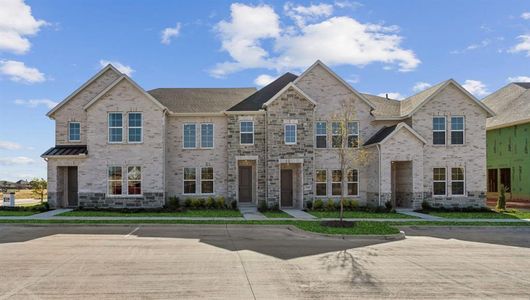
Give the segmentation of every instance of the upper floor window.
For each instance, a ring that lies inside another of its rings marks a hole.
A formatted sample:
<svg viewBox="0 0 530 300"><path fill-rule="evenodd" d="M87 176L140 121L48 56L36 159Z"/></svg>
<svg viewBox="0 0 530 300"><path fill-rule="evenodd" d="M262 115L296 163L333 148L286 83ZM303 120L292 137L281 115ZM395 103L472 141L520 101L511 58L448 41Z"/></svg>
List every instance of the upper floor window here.
<svg viewBox="0 0 530 300"><path fill-rule="evenodd" d="M464 144L464 127L465 129L464 122L464 117L462 116L453 117L455 116L451 117L451 144Z"/></svg>
<svg viewBox="0 0 530 300"><path fill-rule="evenodd" d="M120 112L112 112L114 113L109 113L108 118L108 141L111 143L121 143L123 140L123 114Z"/></svg>
<svg viewBox="0 0 530 300"><path fill-rule="evenodd" d="M332 122L332 148L341 148L342 146L342 129L341 122Z"/></svg>
<svg viewBox="0 0 530 300"><path fill-rule="evenodd" d="M142 174L141 173L141 167L139 166L129 166L128 169L127 177L128 195L140 195L142 194L141 181Z"/></svg>
<svg viewBox="0 0 530 300"><path fill-rule="evenodd" d="M71 142L76 142L80 141L80 123L78 122L70 122L68 125L68 140Z"/></svg>
<svg viewBox="0 0 530 300"><path fill-rule="evenodd" d="M438 196L445 196L446 194L446 168L433 168L433 195Z"/></svg>
<svg viewBox="0 0 530 300"><path fill-rule="evenodd" d="M348 134L347 139L348 147L351 148L358 148L359 144L359 123L355 121L356 122L348 122Z"/></svg>
<svg viewBox="0 0 530 300"><path fill-rule="evenodd" d="M201 168L201 193L206 194L210 194L214 193L214 181L213 168L211 167L203 167L205 168Z"/></svg>
<svg viewBox="0 0 530 300"><path fill-rule="evenodd" d="M452 195L464 195L465 193L465 181L464 168L460 167L456 167L458 168L452 168L451 171L451 191Z"/></svg>
<svg viewBox="0 0 530 300"><path fill-rule="evenodd" d="M252 121L241 121L240 124L240 144L246 145L250 145L254 144L254 122Z"/></svg>
<svg viewBox="0 0 530 300"><path fill-rule="evenodd" d="M446 137L446 121L445 116L436 116L438 117L433 117L433 144L436 145L445 145Z"/></svg>
<svg viewBox="0 0 530 300"><path fill-rule="evenodd" d="M316 148L326 148L327 146L327 123L325 122L317 122L316 125L315 129L316 143Z"/></svg>
<svg viewBox="0 0 530 300"><path fill-rule="evenodd" d="M203 123L205 124L201 124L201 148L213 148L214 146L214 125L211 123Z"/></svg>
<svg viewBox="0 0 530 300"><path fill-rule="evenodd" d="M137 143L142 142L142 113L136 112L132 112L128 113L128 141L132 143Z"/></svg>
<svg viewBox="0 0 530 300"><path fill-rule="evenodd" d="M184 136L183 143L184 141L183 147L186 148L195 148L196 146L196 125L194 124L184 124L183 131Z"/></svg>
<svg viewBox="0 0 530 300"><path fill-rule="evenodd" d="M358 177L358 170L356 169L351 169L353 170L348 170L347 179L347 183L348 195L353 196L357 196L359 193L358 186L359 182Z"/></svg>
<svg viewBox="0 0 530 300"><path fill-rule="evenodd" d="M285 144L296 144L297 142L297 125L295 124L285 124L284 129L284 140Z"/></svg>
<svg viewBox="0 0 530 300"><path fill-rule="evenodd" d="M327 192L327 171L325 170L316 170L316 181L315 179L316 185L316 195L319 196L326 196Z"/></svg>

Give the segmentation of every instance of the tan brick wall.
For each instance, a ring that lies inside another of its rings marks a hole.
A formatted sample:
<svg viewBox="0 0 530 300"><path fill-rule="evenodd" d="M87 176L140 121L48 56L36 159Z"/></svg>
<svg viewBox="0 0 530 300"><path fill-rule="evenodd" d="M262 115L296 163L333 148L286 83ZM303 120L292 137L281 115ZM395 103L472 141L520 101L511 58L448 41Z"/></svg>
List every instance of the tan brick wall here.
<svg viewBox="0 0 530 300"><path fill-rule="evenodd" d="M55 127L56 145L64 145L87 144L87 116L83 106L85 105L118 78L121 75L110 69L109 69L74 97L62 106L53 116L55 119ZM68 122L80 122L81 132L81 142L68 142Z"/></svg>

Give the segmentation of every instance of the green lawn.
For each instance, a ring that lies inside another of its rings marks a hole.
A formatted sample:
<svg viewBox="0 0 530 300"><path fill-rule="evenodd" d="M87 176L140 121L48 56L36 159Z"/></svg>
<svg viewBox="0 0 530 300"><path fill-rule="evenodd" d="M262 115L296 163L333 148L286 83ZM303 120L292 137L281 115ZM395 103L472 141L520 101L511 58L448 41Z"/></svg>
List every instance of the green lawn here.
<svg viewBox="0 0 530 300"><path fill-rule="evenodd" d="M445 218L462 219L530 219L530 212L517 211L501 212L492 211L490 212L430 212L427 214L431 215Z"/></svg>
<svg viewBox="0 0 530 300"><path fill-rule="evenodd" d="M339 228L322 226L319 222L312 221L310 222L297 222L293 225L305 231L328 234L353 235L376 235L395 234L399 233L399 229L398 229L383 222L357 222L355 226L348 228Z"/></svg>
<svg viewBox="0 0 530 300"><path fill-rule="evenodd" d="M397 213L377 213L373 212L355 211L344 211L344 218L384 218L393 219L398 218L402 219L400 218L416 219L416 217L406 215ZM336 211L309 211L309 213L316 217L321 218L339 218L340 212Z"/></svg>
<svg viewBox="0 0 530 300"><path fill-rule="evenodd" d="M262 212L262 214L266 216L268 218L292 218L292 216L282 211L269 211L265 212Z"/></svg>
<svg viewBox="0 0 530 300"><path fill-rule="evenodd" d="M75 210L73 211L60 214L58 216L77 217L242 217L241 213L237 210L189 210L182 212L131 212L109 211L101 211L79 210Z"/></svg>
<svg viewBox="0 0 530 300"><path fill-rule="evenodd" d="M0 210L0 216L29 216L40 212L37 211L26 211L8 210Z"/></svg>

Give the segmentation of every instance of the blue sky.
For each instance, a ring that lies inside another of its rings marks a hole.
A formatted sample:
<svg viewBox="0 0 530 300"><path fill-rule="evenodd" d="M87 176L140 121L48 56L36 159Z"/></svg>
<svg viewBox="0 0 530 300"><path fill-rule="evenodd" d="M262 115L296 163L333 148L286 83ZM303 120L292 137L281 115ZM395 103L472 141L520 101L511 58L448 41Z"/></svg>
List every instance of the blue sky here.
<svg viewBox="0 0 530 300"><path fill-rule="evenodd" d="M514 80L530 82L530 3L526 1L332 1L258 1L242 2L220 1L40 1L0 0L0 180L13 180L37 176L46 177L45 165L39 155L54 144L54 123L44 115L53 104L62 100L89 78L107 61L114 62L147 90L158 87L245 87L262 85L286 71L299 73L316 59L321 59L359 91L377 94L389 93L394 98L408 97L422 88L452 77L480 98Z"/></svg>

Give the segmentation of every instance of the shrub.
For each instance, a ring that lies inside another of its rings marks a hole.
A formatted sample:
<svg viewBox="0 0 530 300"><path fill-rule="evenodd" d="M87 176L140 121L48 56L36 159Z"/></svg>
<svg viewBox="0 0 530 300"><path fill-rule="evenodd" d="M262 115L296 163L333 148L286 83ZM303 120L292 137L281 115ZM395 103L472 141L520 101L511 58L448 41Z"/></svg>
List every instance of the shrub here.
<svg viewBox="0 0 530 300"><path fill-rule="evenodd" d="M201 207L201 201L198 199L192 199L191 202L191 208L193 209L197 209Z"/></svg>
<svg viewBox="0 0 530 300"><path fill-rule="evenodd" d="M210 196L211 197L208 197L205 201L205 207L209 209L213 209L217 207L216 206L214 198Z"/></svg>
<svg viewBox="0 0 530 300"><path fill-rule="evenodd" d="M262 201L259 201L258 207L258 211L263 212L269 211L268 210L267 202L264 200L260 200Z"/></svg>
<svg viewBox="0 0 530 300"><path fill-rule="evenodd" d="M385 202L385 207L388 212L394 211L393 210L393 205L391 201L389 200Z"/></svg>
<svg viewBox="0 0 530 300"><path fill-rule="evenodd" d="M424 199L421 205L422 209L422 210L429 211L427 210L432 210L432 206L425 200Z"/></svg>
<svg viewBox="0 0 530 300"><path fill-rule="evenodd" d="M309 210L311 210L313 206L313 202L309 201L306 201L306 208Z"/></svg>
<svg viewBox="0 0 530 300"><path fill-rule="evenodd" d="M496 209L499 210L505 210L506 208L506 200L505 191L506 189L504 185L502 183L500 186L500 191L497 202Z"/></svg>
<svg viewBox="0 0 530 300"><path fill-rule="evenodd" d="M176 210L180 208L180 202L178 197L174 196L170 197L169 196L168 203L168 208L172 210Z"/></svg>
<svg viewBox="0 0 530 300"><path fill-rule="evenodd" d="M350 199L345 201L345 207L348 207L346 208L353 211L357 209L358 209L359 205L358 201L357 201L353 199Z"/></svg>
<svg viewBox="0 0 530 300"><path fill-rule="evenodd" d="M219 209L224 209L225 207L225 201L224 197L220 197L216 199L216 208Z"/></svg>
<svg viewBox="0 0 530 300"><path fill-rule="evenodd" d="M324 206L323 200L319 199L315 199L317 200L314 200L312 206L314 211L315 210L322 210Z"/></svg>
<svg viewBox="0 0 530 300"><path fill-rule="evenodd" d="M237 210L237 202L236 200L232 200L230 204L232 209Z"/></svg>
<svg viewBox="0 0 530 300"><path fill-rule="evenodd" d="M335 202L334 200L330 198L326 203L325 209L329 211L333 211L337 208L335 206Z"/></svg>
<svg viewBox="0 0 530 300"><path fill-rule="evenodd" d="M192 199L190 198L186 198L188 199L185 199L184 205L186 208L190 208L192 205L191 206L192 202Z"/></svg>
<svg viewBox="0 0 530 300"><path fill-rule="evenodd" d="M280 203L275 202L277 203L272 204L268 209L271 211L280 211L279 204Z"/></svg>

